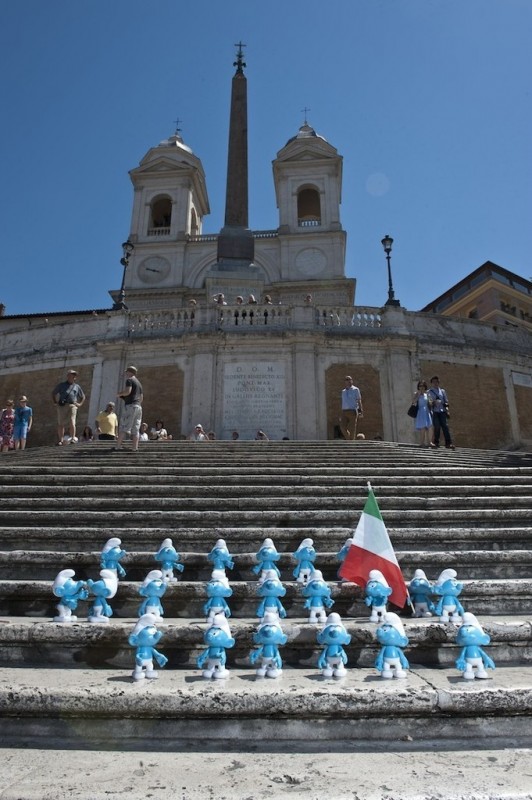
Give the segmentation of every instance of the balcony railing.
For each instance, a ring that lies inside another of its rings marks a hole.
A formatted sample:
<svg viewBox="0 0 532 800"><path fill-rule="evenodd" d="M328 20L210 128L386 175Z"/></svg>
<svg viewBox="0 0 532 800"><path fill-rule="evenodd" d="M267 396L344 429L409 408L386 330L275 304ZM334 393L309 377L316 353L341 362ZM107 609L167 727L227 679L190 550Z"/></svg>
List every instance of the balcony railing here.
<svg viewBox="0 0 532 800"><path fill-rule="evenodd" d="M161 237L170 235L170 226L166 227L157 227L149 228L147 232L147 236Z"/></svg>
<svg viewBox="0 0 532 800"><path fill-rule="evenodd" d="M183 335L188 332L226 331L231 333L258 332L269 330L314 330L328 328L340 332L352 332L367 329L377 329L381 327L380 308L327 305L302 306L258 304L254 305L209 306L199 307L193 310L187 309L164 310L149 312L131 312L127 315L128 325L128 336L134 337Z"/></svg>

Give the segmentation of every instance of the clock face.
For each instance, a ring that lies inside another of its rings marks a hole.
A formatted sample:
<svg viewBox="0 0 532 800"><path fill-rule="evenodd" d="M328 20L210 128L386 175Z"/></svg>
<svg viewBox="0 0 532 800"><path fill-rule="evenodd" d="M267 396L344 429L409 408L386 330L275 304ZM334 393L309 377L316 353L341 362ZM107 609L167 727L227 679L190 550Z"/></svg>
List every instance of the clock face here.
<svg viewBox="0 0 532 800"><path fill-rule="evenodd" d="M313 277L323 272L327 264L327 260L325 255L320 249L311 247L304 249L298 253L295 261L297 269L302 273L310 277Z"/></svg>
<svg viewBox="0 0 532 800"><path fill-rule="evenodd" d="M152 256L142 261L138 267L138 276L144 283L155 284L164 280L168 275L170 271L170 264L165 258L158 256Z"/></svg>

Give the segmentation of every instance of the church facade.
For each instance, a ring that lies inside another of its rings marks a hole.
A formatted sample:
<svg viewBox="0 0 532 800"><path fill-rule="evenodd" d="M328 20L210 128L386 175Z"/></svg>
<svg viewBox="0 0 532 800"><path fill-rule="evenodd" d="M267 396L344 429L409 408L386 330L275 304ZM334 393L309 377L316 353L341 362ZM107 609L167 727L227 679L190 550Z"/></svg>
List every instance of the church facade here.
<svg viewBox="0 0 532 800"><path fill-rule="evenodd" d="M322 439L339 437L340 390L348 373L362 392L365 412L358 429L365 437L414 443L412 420L405 414L418 379L438 374L450 397L453 436L458 447L503 448L532 446L532 335L529 330L468 319L408 311L400 306L360 307L355 304L355 281L345 276L345 232L341 224L342 156L307 123L279 150L272 166L279 220L276 230L250 231L247 218L247 87L240 50L232 86L225 225L217 235L202 232L210 207L202 163L178 133L150 149L130 175L133 186L131 231L124 254L124 282L121 290L112 290L113 308L82 312L59 312L1 317L0 399L27 394L36 417L29 445L55 442L55 417L49 393L68 368L75 367L88 398L79 415L79 425L93 425L95 417L122 385L124 368L134 363L145 390L144 419L151 425L160 417L175 438L188 434L197 422L226 440L236 428L242 438L253 438L259 428L275 439Z"/></svg>

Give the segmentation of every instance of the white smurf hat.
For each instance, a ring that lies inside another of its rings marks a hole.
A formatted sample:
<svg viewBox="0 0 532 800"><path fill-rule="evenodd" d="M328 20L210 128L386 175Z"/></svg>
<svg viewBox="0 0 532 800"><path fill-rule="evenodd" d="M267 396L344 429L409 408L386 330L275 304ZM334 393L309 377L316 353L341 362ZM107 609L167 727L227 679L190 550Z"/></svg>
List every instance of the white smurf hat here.
<svg viewBox="0 0 532 800"><path fill-rule="evenodd" d="M62 587L67 580L74 577L75 573L73 569L65 569L60 571L56 577L53 584L53 590L59 587Z"/></svg>
<svg viewBox="0 0 532 800"><path fill-rule="evenodd" d="M220 582L229 587L229 581L226 575L224 570L218 570L216 569L212 571L211 580Z"/></svg>
<svg viewBox="0 0 532 800"><path fill-rule="evenodd" d="M437 580L436 585L441 585L448 580L456 579L457 575L457 571L451 568L447 568L442 571L439 576Z"/></svg>
<svg viewBox="0 0 532 800"><path fill-rule="evenodd" d="M263 574L263 582L265 582L269 580L274 581L278 581L279 583L279 578L276 571L272 569L268 569L270 570L265 570Z"/></svg>
<svg viewBox="0 0 532 800"><path fill-rule="evenodd" d="M390 625L399 632L401 636L406 637L406 636L403 624L401 620L397 614L393 612L386 612L383 616L381 624L386 624Z"/></svg>
<svg viewBox="0 0 532 800"><path fill-rule="evenodd" d="M313 570L311 574L309 579L309 583L315 581L323 581L323 575L321 571L319 570Z"/></svg>
<svg viewBox="0 0 532 800"><path fill-rule="evenodd" d="M159 551L163 549L169 548L173 548L173 543L171 538L167 538L165 539L164 539L160 546Z"/></svg>
<svg viewBox="0 0 532 800"><path fill-rule="evenodd" d="M428 581L428 580L424 571L424 570L420 569L416 569L414 574L412 580L423 580Z"/></svg>
<svg viewBox="0 0 532 800"><path fill-rule="evenodd" d="M135 636L137 634L146 627L152 626L156 627L157 619L154 614L148 613L141 616L137 622L135 627L132 632Z"/></svg>
<svg viewBox="0 0 532 800"><path fill-rule="evenodd" d="M221 538L216 541L214 548L214 549L218 548L222 548L227 549L226 545L226 541L223 539Z"/></svg>
<svg viewBox="0 0 532 800"><path fill-rule="evenodd" d="M116 537L111 537L106 543L102 551L104 553L108 552L108 551L114 547L117 547L121 545L121 539Z"/></svg>
<svg viewBox="0 0 532 800"><path fill-rule="evenodd" d="M155 569L157 570L151 570L146 576L143 582L142 586L145 587L155 580L162 579L162 571Z"/></svg>
<svg viewBox="0 0 532 800"><path fill-rule="evenodd" d="M484 630L476 617L472 612L466 612L463 614L461 626L467 625L472 626L476 628L484 634Z"/></svg>
<svg viewBox="0 0 532 800"><path fill-rule="evenodd" d="M216 627L220 628L226 632L228 636L232 636L230 626L227 618L224 613L219 613L214 615L213 622L211 627Z"/></svg>
<svg viewBox="0 0 532 800"><path fill-rule="evenodd" d="M275 546L272 539L270 538L265 538L262 545L261 544L261 549L264 548L271 548L275 550L276 550Z"/></svg>
<svg viewBox="0 0 532 800"><path fill-rule="evenodd" d="M368 580L372 581L376 581L380 583L389 588L387 581L381 571L377 570L371 570L369 573Z"/></svg>
<svg viewBox="0 0 532 800"><path fill-rule="evenodd" d="M340 615L336 612L331 612L328 616L326 621L326 625L339 625L343 627L343 624Z"/></svg>
<svg viewBox="0 0 532 800"><path fill-rule="evenodd" d="M310 538L305 538L300 544L298 548L298 551L304 548L313 546L313 540Z"/></svg>

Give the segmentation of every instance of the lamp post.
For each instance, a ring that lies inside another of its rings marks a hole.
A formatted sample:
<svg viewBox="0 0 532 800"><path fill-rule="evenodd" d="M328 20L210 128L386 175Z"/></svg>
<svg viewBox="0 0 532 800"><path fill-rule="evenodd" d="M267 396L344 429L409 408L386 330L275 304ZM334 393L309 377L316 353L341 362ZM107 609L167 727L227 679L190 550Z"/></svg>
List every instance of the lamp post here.
<svg viewBox="0 0 532 800"><path fill-rule="evenodd" d="M125 303L125 285L126 273L129 262L129 258L134 250L134 246L129 239L123 243L122 242L123 256L120 260L120 263L123 267L123 273L121 287L118 302L113 303L113 310L128 310L127 306Z"/></svg>
<svg viewBox="0 0 532 800"><path fill-rule="evenodd" d="M391 258L390 254L392 249L393 241L392 237L386 235L381 241L386 255L388 274L388 299L385 304L387 306L400 306L400 300L395 299L392 280L391 269Z"/></svg>

